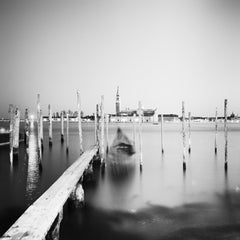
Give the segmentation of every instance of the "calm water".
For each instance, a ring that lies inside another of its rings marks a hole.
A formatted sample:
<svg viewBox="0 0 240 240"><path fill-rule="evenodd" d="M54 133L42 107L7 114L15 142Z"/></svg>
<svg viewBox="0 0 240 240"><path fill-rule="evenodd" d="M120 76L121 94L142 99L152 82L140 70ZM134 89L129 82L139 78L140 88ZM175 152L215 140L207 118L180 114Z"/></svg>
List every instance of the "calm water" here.
<svg viewBox="0 0 240 240"><path fill-rule="evenodd" d="M142 141L143 145L143 171L139 171L139 155L138 151L130 160L136 165L119 174L108 163L104 175L95 169L93 179L85 184L85 206L78 209L72 209L66 205L64 209L64 218L61 225L61 239L109 239L240 239L240 125L229 123L228 144L228 171L224 172L224 136L222 131L218 133L218 154L214 155L214 124L206 123L194 123L191 135L192 149L191 155L187 154L187 169L185 174L182 169L182 139L180 123L166 123L164 127L164 142L165 154L161 155L160 125L143 125ZM19 158L11 168L9 163L8 148L0 148L0 187L1 191L0 200L0 234L2 235L28 206L46 190L79 155L77 123L70 123L70 150L67 156L65 149L65 145L60 143L60 123L54 123L53 146L49 149L47 137L45 138L42 165L42 169L39 169L36 159L36 138L33 133L30 140L29 153L25 151L24 144L21 144ZM83 123L83 130L84 148L86 149L94 143L93 124ZM111 124L109 132L109 143L113 140L119 125L132 140L133 136L133 129L131 124ZM47 136L47 124L43 133ZM135 149L139 150L139 145L137 140Z"/></svg>

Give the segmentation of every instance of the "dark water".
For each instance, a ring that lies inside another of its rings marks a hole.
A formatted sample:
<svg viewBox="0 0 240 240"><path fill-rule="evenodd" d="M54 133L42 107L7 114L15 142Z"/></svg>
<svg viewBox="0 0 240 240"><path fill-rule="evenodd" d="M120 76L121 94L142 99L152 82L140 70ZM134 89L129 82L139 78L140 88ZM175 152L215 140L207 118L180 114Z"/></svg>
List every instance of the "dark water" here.
<svg viewBox="0 0 240 240"><path fill-rule="evenodd" d="M78 139L77 124L72 122L70 125L69 152L67 155L65 143L61 144L60 127L60 123L54 122L53 125L53 146L49 148L48 137L47 123L44 123L44 146L42 163L42 167L40 170L37 158L37 148L36 129L31 133L29 143L29 152L26 151L24 143L20 143L19 154L18 159L15 159L12 166L10 165L9 156L9 146L3 147L0 148L0 204L0 236L9 228L26 209L33 202L45 191L50 187L53 183L64 171L68 167L78 158L80 153L78 145L79 143ZM84 140L84 150L94 143L94 134L90 125L85 124L83 134ZM0 122L0 127L8 127L8 123L4 122ZM21 131L23 131L23 126L21 123Z"/></svg>
<svg viewBox="0 0 240 240"><path fill-rule="evenodd" d="M73 208L66 204L64 211L64 216L61 226L60 239L240 239L240 125L230 123L228 137L228 171L224 172L224 135L222 131L218 133L218 154L214 155L214 125L207 123L193 123L192 139L192 153L187 155L187 169L185 174L182 169L182 139L180 123L167 123L164 128L164 141L165 155L161 154L160 125L143 125L143 171L139 171L139 156L138 152L129 159L129 163L135 163L129 167L112 166L108 161L104 175L95 169L91 181L85 182L85 205L81 208ZM31 149L28 158L22 143L19 158L11 168L8 159L8 150L0 148L0 187L1 191L0 202L0 235L6 230L26 208L30 204L46 190L79 155L77 125L72 122L70 134L70 151L68 156L65 151L65 145L60 143L60 123L54 123L53 147L49 148L47 139L45 139L42 172L36 165L35 138L33 134ZM85 149L94 143L93 124L83 124L83 135ZM109 143L114 138L118 125L111 124L109 134ZM120 125L131 139L133 133L131 124ZM139 145L137 140L136 145L137 151ZM124 158L127 164L128 159ZM45 136L47 132L45 128Z"/></svg>

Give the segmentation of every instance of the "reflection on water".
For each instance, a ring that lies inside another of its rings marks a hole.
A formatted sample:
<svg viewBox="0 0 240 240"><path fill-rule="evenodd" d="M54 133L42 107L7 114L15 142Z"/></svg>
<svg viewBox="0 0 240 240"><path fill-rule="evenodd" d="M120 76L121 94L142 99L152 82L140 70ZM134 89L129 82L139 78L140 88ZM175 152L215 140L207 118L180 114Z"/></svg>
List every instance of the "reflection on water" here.
<svg viewBox="0 0 240 240"><path fill-rule="evenodd" d="M84 208L71 212L71 218L64 218L62 223L60 239L68 239L71 235L71 240L78 239L80 235L82 239L124 239L128 240L132 239L147 240L151 239L155 240L164 239L194 239L198 240L207 239L238 239L240 232L240 197L233 194L235 193L229 193L228 198L223 194L216 195L215 204L207 203L188 203L171 208L166 206L156 205L150 203L145 207L136 211L108 210L97 208L91 205L85 205ZM229 208L235 209L234 215ZM229 201L233 197L235 201Z"/></svg>
<svg viewBox="0 0 240 240"><path fill-rule="evenodd" d="M136 165L136 162L135 155L128 155L127 153L121 152L117 152L110 151L108 155L107 156L107 165L109 176L112 177L113 181L118 181L122 182L127 181L133 176Z"/></svg>
<svg viewBox="0 0 240 240"><path fill-rule="evenodd" d="M214 124L192 124L191 139L192 154L186 157L187 169L183 173L182 162L182 145L181 124L165 124L164 135L164 155L161 154L160 125L143 125L142 142L144 163L142 172L140 174L138 152L131 157L124 155L114 155L111 151L107 157L105 175L99 170L93 170L92 183L85 185L86 204L84 208L72 211L65 208L61 239L79 239L79 235L84 239L217 239L222 238L237 239L240 234L240 143L240 125L229 125L228 140L228 154L225 154L225 140L223 131L218 133L218 151L215 156L213 143L215 137ZM26 198L32 199L44 192L79 155L77 124L71 122L69 141L70 147L68 156L65 150L65 142L61 146L60 135L60 123L56 123L53 127L53 146L49 147L47 138L45 138L42 163L44 171L39 172L36 149L37 140L34 134L30 136L29 154L28 158L24 158L21 144L19 159L13 167L13 178L9 178L9 155L7 150L0 150L0 185L6 194L0 196L0 229L3 233L2 223L6 222L8 214L13 208L18 209L14 222L26 205ZM85 123L83 127L85 149L94 143L94 125ZM113 142L118 124L109 124L109 142ZM122 125L127 135L132 137L132 125ZM228 160L228 170L224 171L224 160ZM139 149L138 140L136 138L136 149ZM4 230L12 223L10 220ZM46 126L44 134L48 134ZM223 130L222 124L218 129Z"/></svg>
<svg viewBox="0 0 240 240"><path fill-rule="evenodd" d="M226 148L224 131L218 133L218 153L214 154L214 124L203 124L193 124L191 135L192 152L186 156L187 169L183 172L182 165L182 141L180 129L180 125L166 124L165 137L165 151L163 156L161 152L160 130L158 126L143 126L143 149L144 165L141 173L137 161L133 161L135 167L132 172L130 165L126 164L126 169L124 163L131 163L129 156L123 154L111 153L107 156L107 166L106 173L88 199L84 208L77 211L67 213L62 225L61 239L68 239L69 235L73 239L77 239L80 235L84 239L182 239L237 239L240 234L240 177L239 173L240 167L239 157L240 153L240 147L238 143L240 139L240 132L235 125L231 126L232 131L228 135L228 143ZM123 131L132 136L132 129L127 124ZM116 129L112 127L109 132L110 140L114 138ZM230 159L227 171L224 171L224 163L228 161ZM85 195L89 195L87 187ZM138 141L135 148L138 149ZM94 233L89 229L95 229ZM137 152L133 157L138 156Z"/></svg>
<svg viewBox="0 0 240 240"><path fill-rule="evenodd" d="M28 157L28 161L27 178L26 189L26 193L28 200L29 204L34 198L34 194L35 190L36 190L40 175L39 172L38 150L37 145L37 138L35 133L32 127L32 131L30 131L29 138L29 147L28 147L26 156Z"/></svg>

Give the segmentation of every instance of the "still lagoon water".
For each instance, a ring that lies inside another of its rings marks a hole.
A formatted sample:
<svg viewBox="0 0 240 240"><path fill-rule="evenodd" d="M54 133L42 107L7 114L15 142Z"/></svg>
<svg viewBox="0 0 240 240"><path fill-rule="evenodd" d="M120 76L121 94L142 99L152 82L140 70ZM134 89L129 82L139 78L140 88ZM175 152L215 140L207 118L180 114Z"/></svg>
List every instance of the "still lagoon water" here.
<svg viewBox="0 0 240 240"><path fill-rule="evenodd" d="M240 239L240 124L234 123L228 123L228 170L224 172L224 138L223 127L220 123L218 135L218 154L214 154L214 141L215 135L213 123L193 123L191 135L192 149L191 154L187 154L186 162L187 166L186 172L183 172L182 163L183 147L181 129L181 123L164 123L164 156L161 152L161 146L160 125L144 124L142 132L142 145L143 167L141 173L139 166L139 142L136 141L136 151L131 160L134 164L134 168L119 175L113 174L113 169L107 164L105 173L94 169L92 180L85 184L85 205L81 208L75 209L65 206L63 220L61 224L60 239ZM8 147L0 147L0 236L6 231L26 209L35 200L79 157L79 147L77 123L70 123L69 153L67 155L65 143L61 144L60 122L53 122L53 145L49 148L47 123L44 123L44 146L42 168L38 167L36 151L36 135L34 130L30 137L29 149L27 153L24 143L20 143L19 158L10 166ZM133 127L130 123L122 124L112 123L109 127L109 143L113 141L118 127L122 128L129 138L133 140ZM94 144L94 123L83 123L83 138L85 150ZM0 128L8 123L2 122Z"/></svg>

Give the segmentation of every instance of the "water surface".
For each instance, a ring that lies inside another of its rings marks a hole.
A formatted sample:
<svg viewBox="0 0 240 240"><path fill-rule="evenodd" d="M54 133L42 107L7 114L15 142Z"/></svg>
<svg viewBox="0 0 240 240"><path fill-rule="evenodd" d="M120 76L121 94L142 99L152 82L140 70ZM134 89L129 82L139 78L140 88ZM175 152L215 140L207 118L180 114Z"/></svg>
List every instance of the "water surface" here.
<svg viewBox="0 0 240 240"><path fill-rule="evenodd" d="M182 168L183 154L181 127L181 123L165 123L164 128L164 156L161 152L161 146L160 125L143 124L142 143L143 168L141 172L139 166L139 148L138 133L136 137L136 154L132 156L134 167L126 171L114 173L108 163L104 174L95 169L92 181L85 183L85 204L83 208L75 209L66 205L64 209L64 218L61 225L60 239L90 239L222 239L238 239L240 233L240 125L232 123L229 124L228 140L228 171L224 172L224 163L225 159L223 126L221 124L218 136L218 154L214 154L214 141L215 135L213 123L193 123L191 136L192 148L191 154L187 154L187 168L185 173ZM69 154L66 153L65 143L61 144L60 137L60 122L53 122L53 147L48 146L47 129L48 124L44 123L44 147L42 165L40 169L36 156L36 135L34 130L30 137L29 150L26 151L24 143L20 143L19 156L12 166L10 165L8 147L0 148L0 187L1 191L0 200L0 236L4 233L34 200L38 198L80 155L77 127L76 123L70 123L70 145ZM94 144L94 124L84 122L83 130L84 150ZM133 126L129 124L115 124L110 124L109 133L109 143L113 141L118 126L120 126L130 139L133 139ZM7 123L1 123L2 126Z"/></svg>

